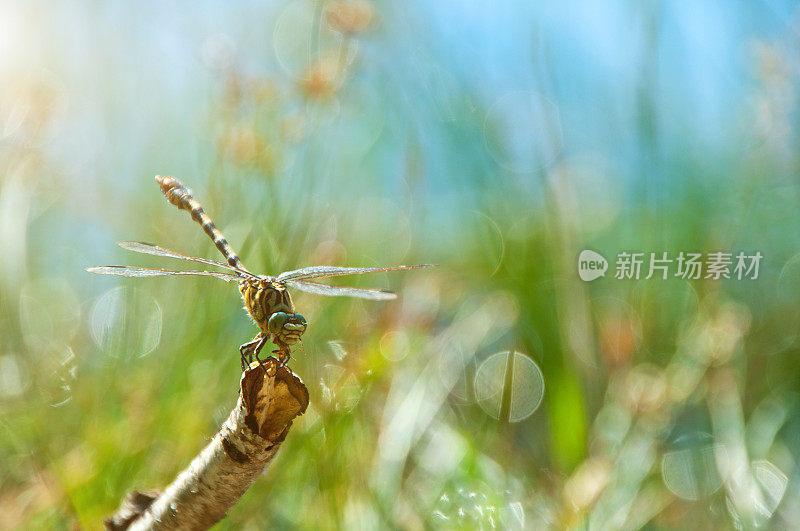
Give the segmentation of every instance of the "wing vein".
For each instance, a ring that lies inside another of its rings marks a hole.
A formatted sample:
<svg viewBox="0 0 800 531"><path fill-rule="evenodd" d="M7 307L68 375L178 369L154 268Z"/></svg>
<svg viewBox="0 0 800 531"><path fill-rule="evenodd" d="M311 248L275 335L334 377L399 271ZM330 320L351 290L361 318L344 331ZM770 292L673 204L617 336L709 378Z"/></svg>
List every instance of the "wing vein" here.
<svg viewBox="0 0 800 531"><path fill-rule="evenodd" d="M371 289L341 286L333 286L316 282L291 280L284 283L292 288L309 293L328 296L343 296L374 300L389 300L397 298L397 294L393 292L375 289Z"/></svg>
<svg viewBox="0 0 800 531"><path fill-rule="evenodd" d="M253 278L257 278L253 274L238 268L212 260L208 259L190 256L180 252L144 242L136 241L122 241L117 244L124 249L140 253L172 258L200 263L225 269L236 273L240 276L245 276Z"/></svg>
<svg viewBox="0 0 800 531"><path fill-rule="evenodd" d="M241 280L239 276L227 273L210 271L184 271L157 269L143 268L115 265L109 266L101 266L86 268L89 273L123 276L128 277L145 277L162 276L181 275L208 276L224 280L228 282Z"/></svg>
<svg viewBox="0 0 800 531"><path fill-rule="evenodd" d="M377 267L373 268L351 267L323 266L313 266L291 271L281 273L277 278L278 281L301 280L357 274L362 274L389 271L417 269L428 267L435 267L435 264L421 264L409 266L404 265L389 267Z"/></svg>

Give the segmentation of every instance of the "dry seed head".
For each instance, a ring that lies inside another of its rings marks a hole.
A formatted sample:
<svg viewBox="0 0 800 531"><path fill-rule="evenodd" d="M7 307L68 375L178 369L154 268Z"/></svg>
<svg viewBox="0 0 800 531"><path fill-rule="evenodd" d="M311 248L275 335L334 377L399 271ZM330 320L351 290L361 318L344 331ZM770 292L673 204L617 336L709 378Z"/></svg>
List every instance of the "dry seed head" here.
<svg viewBox="0 0 800 531"><path fill-rule="evenodd" d="M239 126L232 129L226 132L222 140L222 147L227 157L231 159L238 164L246 165L255 162L262 148L262 141L252 127L247 126L243 127Z"/></svg>
<svg viewBox="0 0 800 531"><path fill-rule="evenodd" d="M310 67L303 77L302 86L303 91L308 97L325 98L335 93L338 86L338 80L340 68L338 60L332 56L327 57L323 57Z"/></svg>
<svg viewBox="0 0 800 531"><path fill-rule="evenodd" d="M616 366L623 365L631 359L637 347L636 325L630 317L616 315L612 315L603 319L600 325L599 334L599 341L602 353L605 359L611 364Z"/></svg>
<svg viewBox="0 0 800 531"><path fill-rule="evenodd" d="M371 3L365 0L335 0L328 3L326 7L326 17L329 24L332 28L343 33L349 34L362 32L368 29L371 25L374 19L374 10Z"/></svg>
<svg viewBox="0 0 800 531"><path fill-rule="evenodd" d="M279 160L276 152L274 148L271 144L264 144L258 153L256 163L260 170L268 176L274 176Z"/></svg>
<svg viewBox="0 0 800 531"><path fill-rule="evenodd" d="M275 101L278 95L276 85L270 80L254 80L251 87L251 90L254 100L259 103L269 103Z"/></svg>

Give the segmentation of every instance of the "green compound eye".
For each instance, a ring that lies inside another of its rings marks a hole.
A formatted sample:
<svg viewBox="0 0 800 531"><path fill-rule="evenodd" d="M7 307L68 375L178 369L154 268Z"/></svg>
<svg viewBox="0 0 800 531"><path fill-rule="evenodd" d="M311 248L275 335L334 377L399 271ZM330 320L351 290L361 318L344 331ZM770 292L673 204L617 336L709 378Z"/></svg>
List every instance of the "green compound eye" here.
<svg viewBox="0 0 800 531"><path fill-rule="evenodd" d="M295 317L298 323L304 325L304 326L307 325L307 321L306 320L301 314L295 314Z"/></svg>
<svg viewBox="0 0 800 531"><path fill-rule="evenodd" d="M268 329L270 333L275 334L279 332L285 325L289 318L289 314L282 312L276 312L269 318L268 325Z"/></svg>

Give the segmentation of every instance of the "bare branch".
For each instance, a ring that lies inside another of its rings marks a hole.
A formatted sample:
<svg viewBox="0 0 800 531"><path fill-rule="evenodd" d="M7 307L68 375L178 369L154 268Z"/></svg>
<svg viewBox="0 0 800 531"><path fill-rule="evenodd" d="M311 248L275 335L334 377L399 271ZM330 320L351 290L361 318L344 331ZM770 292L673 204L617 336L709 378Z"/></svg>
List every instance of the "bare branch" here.
<svg viewBox="0 0 800 531"><path fill-rule="evenodd" d="M224 517L261 473L274 456L288 432L294 418L306 411L309 398L307 389L301 380L285 368L278 369L274 376L266 376L263 369L255 364L242 375L240 396L236 406L211 442L162 493L151 491L130 493L114 515L105 521L106 529L150 529L207 529Z"/></svg>

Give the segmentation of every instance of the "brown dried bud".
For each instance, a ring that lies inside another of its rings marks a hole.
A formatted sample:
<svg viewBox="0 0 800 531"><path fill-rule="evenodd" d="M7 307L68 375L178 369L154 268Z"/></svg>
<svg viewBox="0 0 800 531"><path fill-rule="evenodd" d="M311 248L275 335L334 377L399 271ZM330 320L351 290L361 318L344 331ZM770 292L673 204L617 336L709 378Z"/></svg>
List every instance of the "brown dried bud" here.
<svg viewBox="0 0 800 531"><path fill-rule="evenodd" d="M305 94L310 97L324 98L333 94L338 87L338 78L340 69L338 61L332 57L324 57L312 65L305 74L302 81L302 88Z"/></svg>
<svg viewBox="0 0 800 531"><path fill-rule="evenodd" d="M326 7L326 17L329 24L332 28L343 33L359 33L368 29L371 25L374 19L374 10L370 2L363 0L335 0L328 3Z"/></svg>

